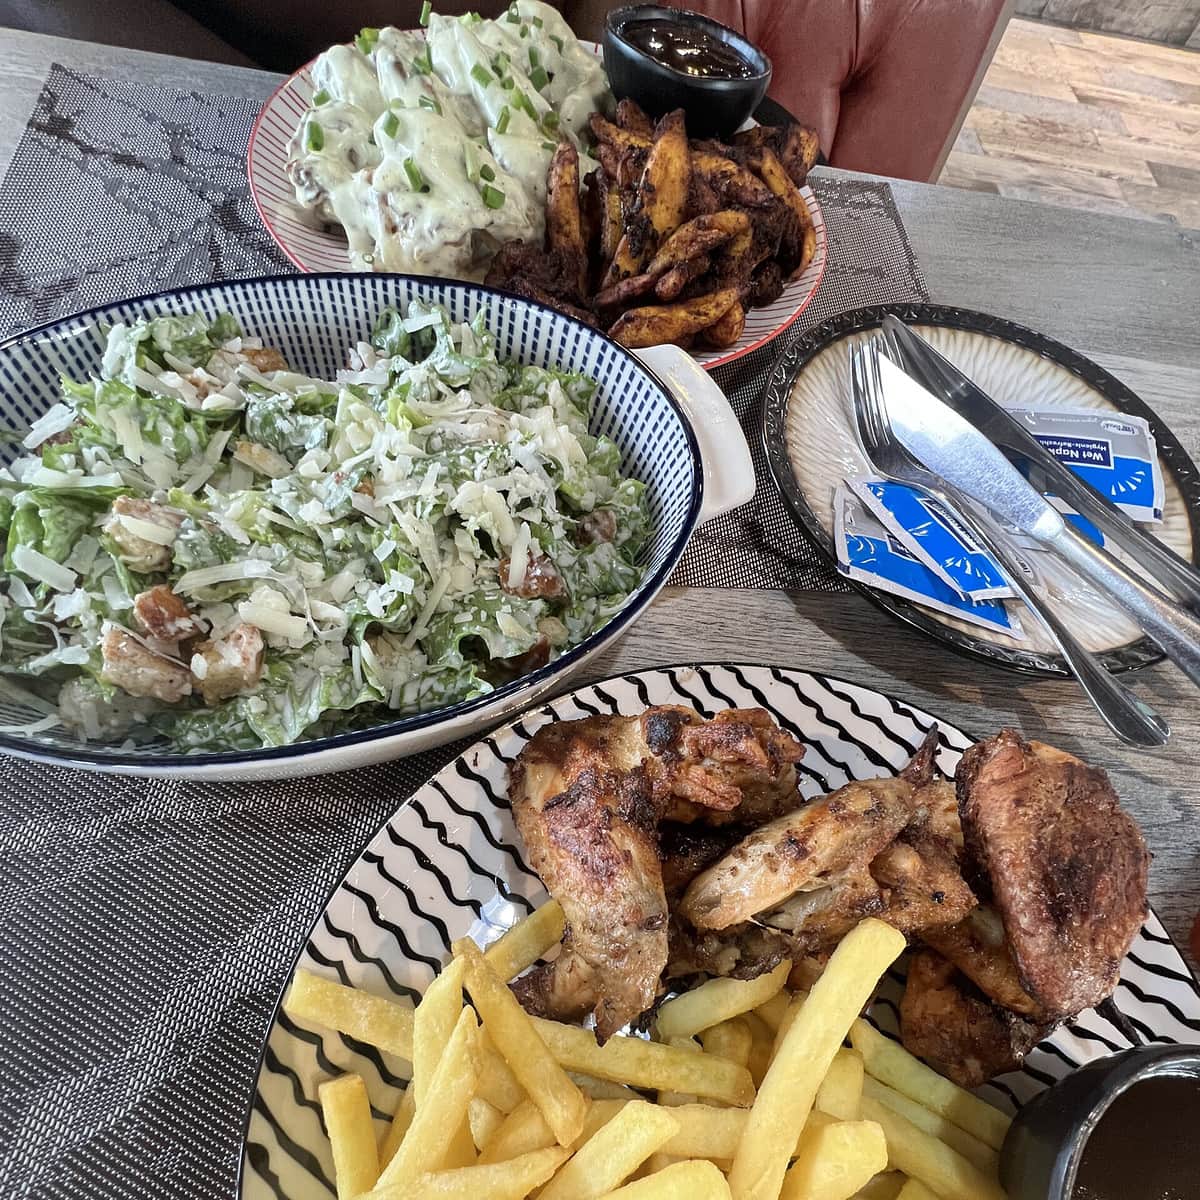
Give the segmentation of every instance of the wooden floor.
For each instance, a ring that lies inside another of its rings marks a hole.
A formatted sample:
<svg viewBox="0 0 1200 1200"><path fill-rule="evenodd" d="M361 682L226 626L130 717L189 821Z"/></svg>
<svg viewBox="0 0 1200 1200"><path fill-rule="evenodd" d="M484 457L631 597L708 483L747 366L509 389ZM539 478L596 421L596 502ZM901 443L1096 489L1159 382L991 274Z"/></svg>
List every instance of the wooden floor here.
<svg viewBox="0 0 1200 1200"><path fill-rule="evenodd" d="M1015 197L1175 224L1191 230L1200 230L1200 52L1014 19L1007 30L938 182Z"/></svg>

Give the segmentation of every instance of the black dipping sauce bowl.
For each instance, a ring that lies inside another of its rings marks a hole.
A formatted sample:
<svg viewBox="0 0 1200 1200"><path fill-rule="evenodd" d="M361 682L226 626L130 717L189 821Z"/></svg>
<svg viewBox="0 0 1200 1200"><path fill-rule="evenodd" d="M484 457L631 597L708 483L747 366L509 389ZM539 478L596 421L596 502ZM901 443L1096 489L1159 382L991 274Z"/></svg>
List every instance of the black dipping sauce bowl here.
<svg viewBox="0 0 1200 1200"><path fill-rule="evenodd" d="M610 10L606 20L603 45L605 68L616 99L633 99L654 119L677 108L684 108L690 136L729 138L751 115L764 98L772 76L772 63L760 49L739 33L703 15L684 10L651 5L636 5ZM692 75L664 65L622 36L623 27L632 21L654 19L699 25L711 36L729 45L749 64L752 74L744 79Z"/></svg>
<svg viewBox="0 0 1200 1200"><path fill-rule="evenodd" d="M1156 1045L1135 1048L1088 1063L1071 1073L1023 1107L1008 1131L1000 1156L1000 1180L1010 1200L1071 1200L1088 1139L1112 1104L1130 1088L1160 1076L1183 1076L1200 1081L1200 1048ZM1179 1162L1181 1195L1200 1196L1200 1179L1187 1177L1194 1166ZM1168 1153L1166 1146L1143 1145L1132 1149L1134 1155L1147 1156ZM1200 1111L1194 1117L1200 1138Z"/></svg>

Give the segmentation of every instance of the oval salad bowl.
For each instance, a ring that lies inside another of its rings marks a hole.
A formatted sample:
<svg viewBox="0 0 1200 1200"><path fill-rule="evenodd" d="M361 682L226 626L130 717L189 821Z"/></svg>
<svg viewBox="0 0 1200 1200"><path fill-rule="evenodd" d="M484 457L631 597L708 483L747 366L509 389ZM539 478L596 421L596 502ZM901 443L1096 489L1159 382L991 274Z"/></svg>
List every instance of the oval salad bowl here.
<svg viewBox="0 0 1200 1200"><path fill-rule="evenodd" d="M307 275L209 284L116 303L43 326L0 344L0 420L17 434L0 449L0 510L7 550L0 578L0 753L111 773L214 779L279 778L353 768L431 748L493 724L548 693L625 631L666 582L697 524L748 500L755 484L747 446L724 396L691 357L670 346L634 354L567 316L481 285L397 275Z"/></svg>

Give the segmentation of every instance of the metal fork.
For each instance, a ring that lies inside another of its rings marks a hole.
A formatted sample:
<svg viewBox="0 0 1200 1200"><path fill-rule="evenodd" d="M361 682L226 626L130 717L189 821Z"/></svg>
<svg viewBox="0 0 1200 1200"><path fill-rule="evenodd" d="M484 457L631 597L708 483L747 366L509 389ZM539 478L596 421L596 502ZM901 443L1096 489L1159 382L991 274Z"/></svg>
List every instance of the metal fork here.
<svg viewBox="0 0 1200 1200"><path fill-rule="evenodd" d="M1001 567L1015 594L1036 617L1055 643L1085 694L1115 734L1130 745L1149 747L1165 745L1170 729L1158 714L1111 675L1091 653L1082 646L1026 578L1024 568L995 523L976 508L968 498L916 461L895 437L887 415L878 368L878 355L889 351L886 339L873 338L849 348L852 406L855 426L864 454L881 477L917 488L938 501L968 528ZM903 359L887 354L902 368Z"/></svg>

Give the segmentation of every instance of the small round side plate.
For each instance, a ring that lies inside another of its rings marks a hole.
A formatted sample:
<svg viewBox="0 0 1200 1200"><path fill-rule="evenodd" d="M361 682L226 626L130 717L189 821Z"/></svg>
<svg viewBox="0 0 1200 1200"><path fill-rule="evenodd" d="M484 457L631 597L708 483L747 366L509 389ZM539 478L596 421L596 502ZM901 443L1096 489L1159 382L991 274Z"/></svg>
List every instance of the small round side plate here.
<svg viewBox="0 0 1200 1200"><path fill-rule="evenodd" d="M1200 475L1184 448L1148 405L1101 366L1052 339L1007 320L967 310L930 304L899 304L850 310L825 322L788 347L775 362L764 396L763 439L771 472L787 506L809 540L836 565L833 525L833 492L844 479L874 473L855 437L850 409L847 347L876 331L889 311L912 326L1000 403L1011 406L1094 408L1145 418L1155 437L1165 485L1164 521L1146 528L1183 557L1200 562ZM1010 601L1022 622L1022 639L988 631L852 580L854 586L889 614L956 651L1017 671L1046 676L1067 676L1067 667L1033 617ZM1135 626L1048 554L1038 557L1049 599L1078 638L1115 673L1162 661L1161 653Z"/></svg>

